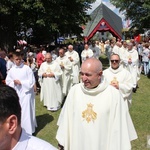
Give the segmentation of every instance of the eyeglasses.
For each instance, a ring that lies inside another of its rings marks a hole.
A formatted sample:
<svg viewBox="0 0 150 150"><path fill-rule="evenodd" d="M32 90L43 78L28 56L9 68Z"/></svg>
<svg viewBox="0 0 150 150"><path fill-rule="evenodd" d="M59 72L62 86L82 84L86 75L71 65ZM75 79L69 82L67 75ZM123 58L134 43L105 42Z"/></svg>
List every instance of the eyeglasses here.
<svg viewBox="0 0 150 150"><path fill-rule="evenodd" d="M111 60L111 63L115 62L118 63L120 61L118 60Z"/></svg>

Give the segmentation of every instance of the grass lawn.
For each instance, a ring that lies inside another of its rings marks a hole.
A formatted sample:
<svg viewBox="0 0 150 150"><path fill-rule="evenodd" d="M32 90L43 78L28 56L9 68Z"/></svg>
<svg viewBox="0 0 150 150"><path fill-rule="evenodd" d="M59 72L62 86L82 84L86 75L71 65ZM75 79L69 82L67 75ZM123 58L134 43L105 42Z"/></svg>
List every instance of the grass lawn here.
<svg viewBox="0 0 150 150"><path fill-rule="evenodd" d="M130 113L138 135L138 139L132 142L132 150L147 150L147 138L148 134L150 137L150 79L143 75L141 75L141 78L138 83L139 87L136 93L133 93L132 108L131 106ZM36 115L38 127L37 126L36 131L34 135L49 142L53 145L57 147L57 142L55 138L57 129L57 120L59 116L60 112L60 110L56 112L52 112L48 111L44 106L43 108L43 104L44 103L40 102L39 94L37 97L36 95ZM102 63L103 61L104 68L107 68L108 64L107 58L103 57L101 59Z"/></svg>

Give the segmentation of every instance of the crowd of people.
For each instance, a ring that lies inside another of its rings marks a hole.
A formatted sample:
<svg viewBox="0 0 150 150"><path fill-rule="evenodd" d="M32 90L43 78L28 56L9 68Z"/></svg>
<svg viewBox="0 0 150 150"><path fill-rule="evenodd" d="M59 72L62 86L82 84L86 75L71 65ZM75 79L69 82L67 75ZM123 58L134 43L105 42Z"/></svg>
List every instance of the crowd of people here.
<svg viewBox="0 0 150 150"><path fill-rule="evenodd" d="M79 43L75 45L70 44L61 46L49 52L45 47L41 47L37 50L25 47L21 49L16 49L12 52L0 51L0 80L1 84L7 84L0 87L2 89L10 91L10 96L4 96L4 90L2 90L2 95L0 95L0 108L9 106L2 106L1 100L10 99L16 94L15 98L19 103L16 109L21 109L20 117L18 117L14 109L3 118L4 111L0 112L0 126L9 118L17 122L19 129L15 130L13 134L17 132L17 140L11 147L15 146L17 142L19 142L23 134L28 134L27 138L35 132L37 125L35 111L35 94L40 94L40 99L48 111L56 111L62 108L57 124L58 126L58 130L56 134L56 138L58 141L59 149L72 150L81 150L85 149L89 150L93 149L97 150L101 149L116 150L131 149L131 141L137 138L136 132L129 113L129 109L131 106L133 92L136 93L138 86L138 82L141 73L149 77L150 72L150 43L146 42L141 43L137 43L133 40L123 41L108 40L104 42L94 41L85 44ZM106 55L109 61L109 67L104 70L101 61L101 55ZM51 149L55 149L52 145Z"/></svg>

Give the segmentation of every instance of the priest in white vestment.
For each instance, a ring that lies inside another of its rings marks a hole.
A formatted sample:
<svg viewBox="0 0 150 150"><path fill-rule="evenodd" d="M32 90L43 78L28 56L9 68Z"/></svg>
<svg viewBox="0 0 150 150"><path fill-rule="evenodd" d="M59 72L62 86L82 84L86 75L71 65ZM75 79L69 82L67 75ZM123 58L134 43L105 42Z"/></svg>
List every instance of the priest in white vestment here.
<svg viewBox="0 0 150 150"><path fill-rule="evenodd" d="M35 132L36 123L35 110L35 97L34 90L35 78L33 73L30 67L26 65L25 66L20 52L15 52L13 55L14 60L14 64L15 64L9 71L6 78L6 84L14 88L16 91L19 97L20 103L22 110L22 114L21 127L25 129L27 133L31 134Z"/></svg>
<svg viewBox="0 0 150 150"><path fill-rule="evenodd" d="M112 50L112 52L119 55L120 51L120 49L122 45L119 41L117 41Z"/></svg>
<svg viewBox="0 0 150 150"><path fill-rule="evenodd" d="M89 48L88 44L85 44L84 49L81 54L81 57L83 63L87 58L90 58L94 56L94 55L93 51Z"/></svg>
<svg viewBox="0 0 150 150"><path fill-rule="evenodd" d="M120 65L120 58L118 54L112 54L110 58L110 64L111 64L109 68L103 71L103 74L106 79L109 83L109 84L113 86L120 91L123 97L128 110L129 106L130 108L132 97L132 90L133 82L132 77L130 73L130 72L125 69L124 69L122 65Z"/></svg>
<svg viewBox="0 0 150 150"><path fill-rule="evenodd" d="M57 57L55 61L59 64L62 70L62 75L60 79L61 85L63 96L63 97L67 96L68 92L70 89L72 85L73 76L72 73L72 64L68 58L65 54L65 52L63 48L60 48L59 51L59 57Z"/></svg>
<svg viewBox="0 0 150 150"><path fill-rule="evenodd" d="M131 73L133 81L133 92L136 92L137 81L139 80L138 74L139 72L138 67L139 57L138 59L138 54L137 50L133 48L133 44L131 42L129 43L128 44L128 50L126 51L125 52L123 59L123 63L125 68Z"/></svg>
<svg viewBox="0 0 150 150"><path fill-rule="evenodd" d="M74 49L73 51L73 47L74 46L70 45L68 46L68 50L65 54L69 59L72 65L72 74L73 78L72 81L72 85L79 83L79 74L80 64L79 55Z"/></svg>
<svg viewBox="0 0 150 150"><path fill-rule="evenodd" d="M40 96L41 102L43 99L44 106L46 106L48 110L52 111L56 111L56 110L60 109L60 108L62 101L62 92L60 84L60 78L62 74L62 71L59 65L54 61L52 61L52 57L50 53L47 53L45 57L45 59L46 61L42 63L38 71L38 76L42 79L41 82L41 91Z"/></svg>
<svg viewBox="0 0 150 150"><path fill-rule="evenodd" d="M131 150L131 141L137 138L136 132L133 125L129 114L126 108L123 98L119 91L110 85L109 84L102 75L102 66L100 61L94 58L90 58L82 63L80 75L81 73L82 83L77 84L72 87L68 95L64 106L61 112L58 122L58 130L56 135L56 139L58 140L60 147L64 147L64 150Z"/></svg>
<svg viewBox="0 0 150 150"><path fill-rule="evenodd" d="M125 41L124 40L122 46L119 50L119 54L121 61L123 59L126 52L128 50L127 46L127 42Z"/></svg>

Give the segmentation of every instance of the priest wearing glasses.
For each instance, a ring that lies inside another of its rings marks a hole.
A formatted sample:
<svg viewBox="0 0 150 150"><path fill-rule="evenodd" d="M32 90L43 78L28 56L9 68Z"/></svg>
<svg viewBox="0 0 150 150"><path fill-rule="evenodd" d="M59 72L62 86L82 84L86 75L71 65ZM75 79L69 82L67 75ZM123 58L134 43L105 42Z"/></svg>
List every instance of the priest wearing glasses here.
<svg viewBox="0 0 150 150"><path fill-rule="evenodd" d="M121 63L120 58L118 54L113 53L110 58L110 67L107 69L103 71L103 74L108 82L109 82L109 84L115 88L120 91L124 99L125 104L126 102L127 109L129 108L131 104L132 88L133 84L132 77L130 73L130 72L123 68L123 64L122 66Z"/></svg>

